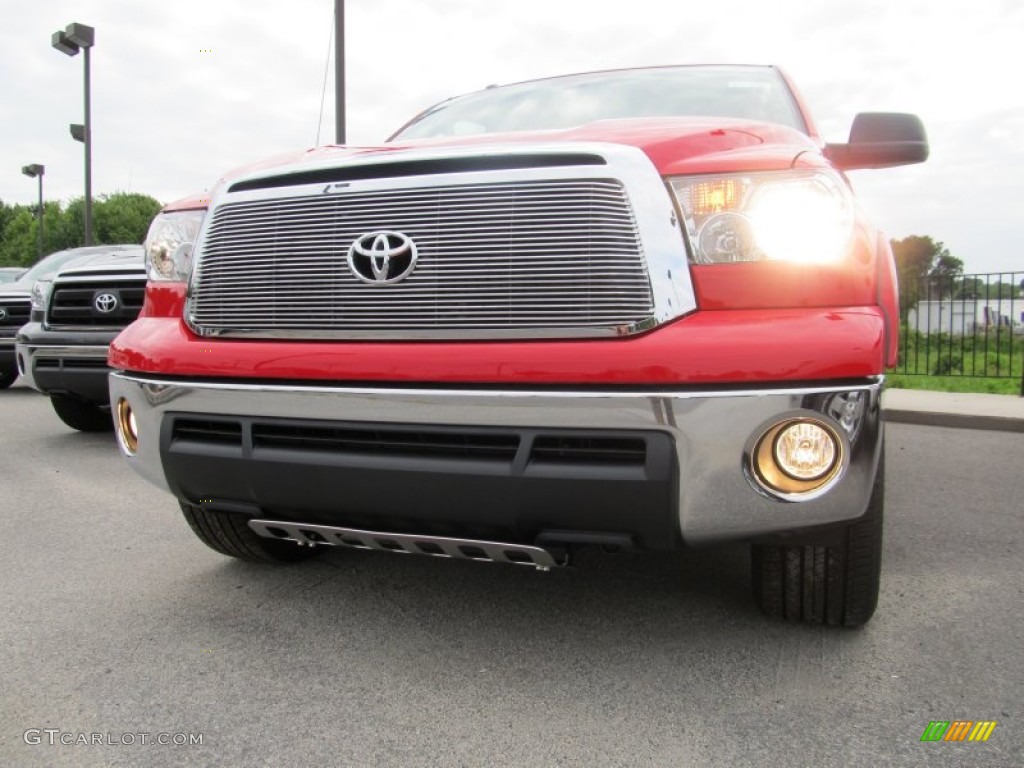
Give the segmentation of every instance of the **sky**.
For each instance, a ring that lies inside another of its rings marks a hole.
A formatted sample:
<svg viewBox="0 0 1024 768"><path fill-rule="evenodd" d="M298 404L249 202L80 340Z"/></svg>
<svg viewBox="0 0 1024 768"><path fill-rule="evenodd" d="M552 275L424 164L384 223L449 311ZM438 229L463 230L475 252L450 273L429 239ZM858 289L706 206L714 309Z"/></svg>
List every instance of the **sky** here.
<svg viewBox="0 0 1024 768"><path fill-rule="evenodd" d="M928 130L932 154L927 164L849 174L862 205L888 236L928 235L945 244L969 272L1024 271L1024 250L1019 243L1024 165L1024 92L1018 80L1024 69L1024 3L1019 0L774 0L634 0L624 3L571 0L345 0L348 143L373 146L415 114L442 99L498 83L607 68L690 63L748 63L781 65L799 86L825 140L844 141L857 111L904 111L919 114ZM166 202L208 189L227 169L334 140L333 58L327 67L335 0L179 0L166 4L131 0L0 0L4 21L0 42L0 201L34 204L38 182L20 174L23 164L43 163L45 198L66 200L84 193L83 146L70 138L67 124L83 122L83 56L69 58L50 47L50 34L74 21L96 27L92 64L93 195L137 191Z"/></svg>

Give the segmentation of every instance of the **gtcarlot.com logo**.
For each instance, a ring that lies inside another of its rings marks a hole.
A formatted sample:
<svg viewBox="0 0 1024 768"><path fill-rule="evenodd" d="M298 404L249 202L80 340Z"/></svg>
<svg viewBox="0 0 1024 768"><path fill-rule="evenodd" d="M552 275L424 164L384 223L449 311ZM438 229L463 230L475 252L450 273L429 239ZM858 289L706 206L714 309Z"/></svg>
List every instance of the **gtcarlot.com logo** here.
<svg viewBox="0 0 1024 768"><path fill-rule="evenodd" d="M68 732L57 729L33 729L26 730L23 734L23 740L27 745L100 746L122 746L145 745L176 746L203 745L203 734L183 733L151 733L147 732L103 733Z"/></svg>
<svg viewBox="0 0 1024 768"><path fill-rule="evenodd" d="M947 741L945 742L983 742L988 740L997 724L996 721L930 721L919 741L928 742Z"/></svg>

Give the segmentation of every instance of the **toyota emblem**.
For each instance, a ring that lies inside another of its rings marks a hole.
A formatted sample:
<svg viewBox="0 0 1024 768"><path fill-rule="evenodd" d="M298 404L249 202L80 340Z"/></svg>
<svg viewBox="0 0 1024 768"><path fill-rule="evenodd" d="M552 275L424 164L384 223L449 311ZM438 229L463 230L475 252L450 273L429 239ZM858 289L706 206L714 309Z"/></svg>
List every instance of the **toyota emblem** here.
<svg viewBox="0 0 1024 768"><path fill-rule="evenodd" d="M416 244L407 236L396 231L381 230L362 235L355 240L349 248L347 257L349 269L361 281L372 284L380 285L400 282L410 275L415 267L418 254Z"/></svg>
<svg viewBox="0 0 1024 768"><path fill-rule="evenodd" d="M104 292L96 295L93 302L93 305L96 311L102 314L109 314L115 311L118 306L118 299L116 295L108 292Z"/></svg>

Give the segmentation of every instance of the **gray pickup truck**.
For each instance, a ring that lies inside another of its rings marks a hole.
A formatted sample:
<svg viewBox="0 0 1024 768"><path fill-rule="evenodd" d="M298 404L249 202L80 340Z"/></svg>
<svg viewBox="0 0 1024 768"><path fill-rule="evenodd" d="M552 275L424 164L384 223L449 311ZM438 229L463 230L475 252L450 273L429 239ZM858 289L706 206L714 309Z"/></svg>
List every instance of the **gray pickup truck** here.
<svg viewBox="0 0 1024 768"><path fill-rule="evenodd" d="M30 386L49 396L55 412L65 424L79 431L104 431L112 428L107 390L107 352L110 341L137 317L142 307L146 280L142 247L137 245L109 245L81 250L81 256L60 269L51 279L36 281L32 290L31 315L16 334L16 356L18 369Z"/></svg>

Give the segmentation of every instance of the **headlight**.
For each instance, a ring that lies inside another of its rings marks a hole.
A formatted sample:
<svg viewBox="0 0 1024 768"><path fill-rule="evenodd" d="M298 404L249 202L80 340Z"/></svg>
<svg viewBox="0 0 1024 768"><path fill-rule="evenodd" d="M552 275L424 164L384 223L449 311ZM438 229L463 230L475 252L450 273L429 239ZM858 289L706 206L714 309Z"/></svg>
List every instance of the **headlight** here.
<svg viewBox="0 0 1024 768"><path fill-rule="evenodd" d="M31 308L33 312L45 312L47 302L52 285L52 281L45 281L41 280L34 283L31 293Z"/></svg>
<svg viewBox="0 0 1024 768"><path fill-rule="evenodd" d="M146 256L149 280L184 282L188 280L192 265L192 251L205 215L205 210L188 210L158 214L154 219L147 234L144 245Z"/></svg>
<svg viewBox="0 0 1024 768"><path fill-rule="evenodd" d="M703 264L774 260L808 263L823 263L841 259L849 246L853 229L853 206L851 194L840 176L825 169L713 176L673 177L669 182L682 213L695 262Z"/></svg>

